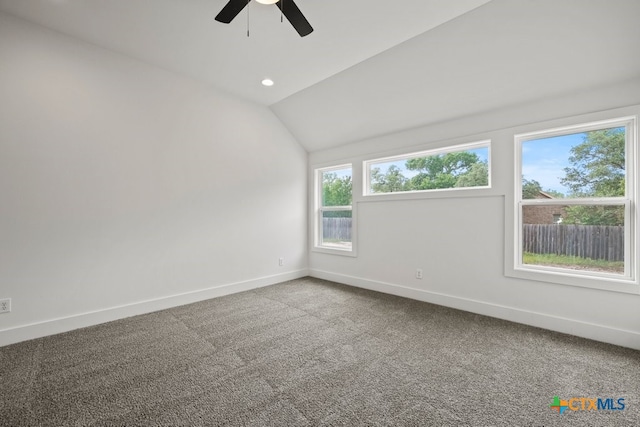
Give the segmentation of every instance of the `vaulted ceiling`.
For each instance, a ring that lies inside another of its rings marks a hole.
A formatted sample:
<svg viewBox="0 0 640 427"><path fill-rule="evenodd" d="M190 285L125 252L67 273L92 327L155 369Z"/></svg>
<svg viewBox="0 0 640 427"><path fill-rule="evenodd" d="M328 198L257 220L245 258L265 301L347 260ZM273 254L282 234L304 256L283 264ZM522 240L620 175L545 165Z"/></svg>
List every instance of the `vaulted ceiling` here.
<svg viewBox="0 0 640 427"><path fill-rule="evenodd" d="M0 0L0 10L71 36L193 78L227 92L270 107L309 152L404 129L471 115L486 111L640 77L640 24L640 0L399 0L295 0L316 31L301 39L286 20L281 24L279 9L273 5L262 5L253 1L229 26L213 20L228 0ZM269 89L259 83L266 76L276 81Z"/></svg>

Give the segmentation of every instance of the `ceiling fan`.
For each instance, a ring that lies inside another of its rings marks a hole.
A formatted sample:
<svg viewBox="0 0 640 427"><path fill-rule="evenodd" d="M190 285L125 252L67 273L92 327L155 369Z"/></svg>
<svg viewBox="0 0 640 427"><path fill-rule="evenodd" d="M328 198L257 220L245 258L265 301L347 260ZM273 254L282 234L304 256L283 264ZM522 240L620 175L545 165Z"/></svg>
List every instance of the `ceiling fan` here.
<svg viewBox="0 0 640 427"><path fill-rule="evenodd" d="M280 9L282 13L289 21L302 38L311 33L313 29L293 0L255 0L260 3L265 4L275 4ZM217 21L228 24L246 7L251 0L230 0L215 18Z"/></svg>

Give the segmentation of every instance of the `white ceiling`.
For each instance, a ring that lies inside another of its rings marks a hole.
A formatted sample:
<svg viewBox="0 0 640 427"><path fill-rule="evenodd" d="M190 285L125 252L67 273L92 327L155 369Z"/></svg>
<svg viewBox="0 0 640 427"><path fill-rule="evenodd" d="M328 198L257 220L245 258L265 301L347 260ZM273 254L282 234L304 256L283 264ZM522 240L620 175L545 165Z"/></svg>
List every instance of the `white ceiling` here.
<svg viewBox="0 0 640 427"><path fill-rule="evenodd" d="M270 105L383 51L489 1L485 0L404 0L401 7L387 0L295 0L298 6L314 28L314 32L302 39L288 22L280 23L281 14L276 5L263 5L251 0L249 7L250 37L247 37L247 7L228 25L213 20L228 0L0 0L1 10L61 32L200 80L229 92L262 104ZM277 83L267 90L259 83L267 75Z"/></svg>
<svg viewBox="0 0 640 427"><path fill-rule="evenodd" d="M245 9L229 26L213 20L227 0L0 0L0 10L98 45L199 80L217 88L270 107L309 152L399 130L445 120L640 76L640 27L636 22L640 13L640 0L295 0L316 31L301 39L286 20L281 25L278 7L250 3L250 37L246 37L247 14ZM269 89L259 84L262 78L271 77L277 84Z"/></svg>
<svg viewBox="0 0 640 427"><path fill-rule="evenodd" d="M396 131L510 107L557 96L563 96L640 77L640 0L495 0L432 30L424 33L281 101L271 107L294 135L309 151L313 151Z"/></svg>

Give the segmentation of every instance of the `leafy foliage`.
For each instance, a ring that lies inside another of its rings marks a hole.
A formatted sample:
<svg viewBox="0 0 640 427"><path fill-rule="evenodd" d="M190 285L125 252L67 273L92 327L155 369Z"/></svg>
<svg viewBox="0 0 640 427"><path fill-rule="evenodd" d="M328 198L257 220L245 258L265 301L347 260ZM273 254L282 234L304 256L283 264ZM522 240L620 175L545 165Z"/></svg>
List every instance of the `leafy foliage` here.
<svg viewBox="0 0 640 427"><path fill-rule="evenodd" d="M488 185L488 165L486 161L481 161L477 154L470 152L456 152L410 159L405 162L406 170L418 172L410 178L404 176L401 169L395 165L391 165L384 174L379 168L373 168L371 172L371 190L375 193L386 193L390 192L424 190L463 187L483 186Z"/></svg>
<svg viewBox="0 0 640 427"><path fill-rule="evenodd" d="M407 170L418 171L418 174L410 179L411 190L421 190L451 188L455 187L459 176L469 171L472 165L479 161L477 154L469 152L456 152L438 155L409 159L406 163Z"/></svg>
<svg viewBox="0 0 640 427"><path fill-rule="evenodd" d="M572 197L613 197L624 196L625 192L625 137L624 128L614 128L587 132L582 143L572 148L569 160L573 166L565 168L565 176L560 182L571 189Z"/></svg>
<svg viewBox="0 0 640 427"><path fill-rule="evenodd" d="M456 187L466 187L487 186L489 183L489 174L488 165L487 161L480 161L482 162L475 163L471 165L467 173L463 174L459 176L456 183Z"/></svg>
<svg viewBox="0 0 640 427"><path fill-rule="evenodd" d="M376 193L382 193L403 191L407 191L408 180L397 166L391 165L388 169L386 174L383 174L379 168L373 168L371 172L371 183L372 191Z"/></svg>
<svg viewBox="0 0 640 427"><path fill-rule="evenodd" d="M574 205L572 206L567 206L565 209L566 214L563 220L563 224L601 225L619 226L624 225L624 209L622 206L582 205Z"/></svg>
<svg viewBox="0 0 640 427"><path fill-rule="evenodd" d="M587 132L582 143L572 148L569 160L573 166L565 168L565 177L561 180L562 184L571 189L570 197L621 197L625 195L625 137L624 128L607 129ZM600 225L624 225L624 210L619 206L579 206L567 206L564 223L571 224Z"/></svg>
<svg viewBox="0 0 640 427"><path fill-rule="evenodd" d="M528 180L524 178L522 180L522 199L533 199L537 198L542 190L541 184L535 180Z"/></svg>
<svg viewBox="0 0 640 427"><path fill-rule="evenodd" d="M352 176L347 176L340 178L337 173L329 172L327 173L323 173L322 178L322 201L323 206L350 206L352 203Z"/></svg>
<svg viewBox="0 0 640 427"><path fill-rule="evenodd" d="M350 176L339 177L337 173L331 172L326 172L322 174L322 205L326 207L347 206L351 206L352 202L352 177ZM323 213L324 217L351 217L352 213L351 211L327 211Z"/></svg>

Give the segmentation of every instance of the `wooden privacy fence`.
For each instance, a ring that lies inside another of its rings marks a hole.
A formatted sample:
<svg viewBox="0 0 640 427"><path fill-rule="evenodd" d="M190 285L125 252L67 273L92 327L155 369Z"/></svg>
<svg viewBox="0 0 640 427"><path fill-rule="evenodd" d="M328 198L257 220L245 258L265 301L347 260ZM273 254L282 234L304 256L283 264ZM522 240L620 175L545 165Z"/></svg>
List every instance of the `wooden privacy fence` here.
<svg viewBox="0 0 640 427"><path fill-rule="evenodd" d="M523 251L532 253L564 255L611 261L624 261L624 226L572 225L548 224L523 224Z"/></svg>
<svg viewBox="0 0 640 427"><path fill-rule="evenodd" d="M351 241L352 218L339 218L323 218L323 240L335 239L338 240Z"/></svg>
<svg viewBox="0 0 640 427"><path fill-rule="evenodd" d="M611 261L624 261L624 226L573 225L549 224L523 224L523 252L563 255ZM351 240L352 218L323 218L323 240Z"/></svg>

